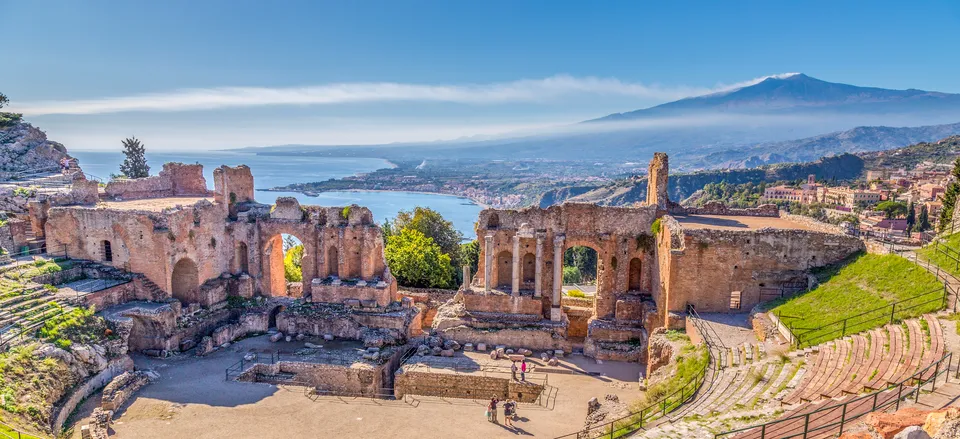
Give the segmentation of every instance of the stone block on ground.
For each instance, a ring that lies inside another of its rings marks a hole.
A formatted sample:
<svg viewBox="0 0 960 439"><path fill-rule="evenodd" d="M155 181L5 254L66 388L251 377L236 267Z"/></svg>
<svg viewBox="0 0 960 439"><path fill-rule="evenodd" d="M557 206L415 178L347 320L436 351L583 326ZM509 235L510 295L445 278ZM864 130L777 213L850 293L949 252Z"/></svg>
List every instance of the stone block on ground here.
<svg viewBox="0 0 960 439"><path fill-rule="evenodd" d="M446 340L443 344L444 349L453 350L455 351L460 349L460 344L457 342L453 340Z"/></svg>
<svg viewBox="0 0 960 439"><path fill-rule="evenodd" d="M482 352L487 350L487 347L485 343L479 343L475 346L477 350Z"/></svg>
<svg viewBox="0 0 960 439"><path fill-rule="evenodd" d="M467 343L463 345L463 350L466 351L471 352L469 351L474 351L474 345L471 343Z"/></svg>
<svg viewBox="0 0 960 439"><path fill-rule="evenodd" d="M910 426L922 426L926 420L927 412L911 407L903 408L893 413L879 412L868 413L864 418L864 422L870 429L878 434L884 439L892 439L901 431Z"/></svg>
<svg viewBox="0 0 960 439"><path fill-rule="evenodd" d="M419 345L417 349L417 355L422 356L428 356L432 354L432 351L430 347L426 345Z"/></svg>
<svg viewBox="0 0 960 439"><path fill-rule="evenodd" d="M323 347L322 345L318 345L310 342L305 342L304 346L309 349L318 349Z"/></svg>
<svg viewBox="0 0 960 439"><path fill-rule="evenodd" d="M332 341L334 340L334 336L331 334L325 334L324 333L323 338L325 341Z"/></svg>
<svg viewBox="0 0 960 439"><path fill-rule="evenodd" d="M564 351L561 349L557 349L552 352L554 352L554 356L558 358L563 358L564 356Z"/></svg>
<svg viewBox="0 0 960 439"><path fill-rule="evenodd" d="M453 357L454 355L454 350L450 349L444 349L446 350L441 350L440 355L440 356L445 357Z"/></svg>
<svg viewBox="0 0 960 439"><path fill-rule="evenodd" d="M517 354L508 354L507 357L510 361L514 362L518 362L523 361L525 357L523 355Z"/></svg>
<svg viewBox="0 0 960 439"><path fill-rule="evenodd" d="M243 357L245 361L252 361L256 359L257 358L257 354L252 352L250 352L246 354Z"/></svg>
<svg viewBox="0 0 960 439"><path fill-rule="evenodd" d="M278 333L272 334L268 339L272 342L278 342L285 337L282 332L276 332Z"/></svg>
<svg viewBox="0 0 960 439"><path fill-rule="evenodd" d="M931 439L931 436L926 433L920 426L911 426L906 428L895 436L894 435L894 439Z"/></svg>
<svg viewBox="0 0 960 439"><path fill-rule="evenodd" d="M181 352L185 352L195 347L196 347L197 343L192 339L182 340L179 346Z"/></svg>
<svg viewBox="0 0 960 439"><path fill-rule="evenodd" d="M305 338L306 337L305 334L301 333L299 333L298 335L297 333L296 340L299 341L303 341Z"/></svg>
<svg viewBox="0 0 960 439"><path fill-rule="evenodd" d="M555 358L550 358L548 361L548 365L551 366L557 366L559 363L557 359Z"/></svg>
<svg viewBox="0 0 960 439"><path fill-rule="evenodd" d="M530 349L522 348L517 351L520 355L527 356L531 356L533 353Z"/></svg>
<svg viewBox="0 0 960 439"><path fill-rule="evenodd" d="M542 361L548 361L550 357L547 353L541 353L540 357Z"/></svg>
<svg viewBox="0 0 960 439"><path fill-rule="evenodd" d="M432 350L433 355L438 356L441 354L442 348L440 347L433 347Z"/></svg>
<svg viewBox="0 0 960 439"><path fill-rule="evenodd" d="M198 346L195 352L196 356L203 356L213 351L214 349L212 338L208 336L204 336Z"/></svg>
<svg viewBox="0 0 960 439"><path fill-rule="evenodd" d="M492 350L490 353L490 358L494 360L497 360L499 357L498 351L496 350Z"/></svg>

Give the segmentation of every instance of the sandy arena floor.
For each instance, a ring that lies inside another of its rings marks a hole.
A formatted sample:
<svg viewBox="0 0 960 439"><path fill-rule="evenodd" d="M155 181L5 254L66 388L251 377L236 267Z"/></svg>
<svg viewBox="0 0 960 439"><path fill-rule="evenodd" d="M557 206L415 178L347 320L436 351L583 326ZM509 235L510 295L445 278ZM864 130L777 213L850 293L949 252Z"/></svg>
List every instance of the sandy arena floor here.
<svg viewBox="0 0 960 439"><path fill-rule="evenodd" d="M116 414L110 437L151 439L190 438L275 438L328 437L383 438L424 437L472 439L525 436L551 438L573 432L582 426L586 413L586 403L592 397L602 398L607 394L617 394L623 402L634 400L641 394L637 388L637 378L642 366L635 363L604 362L600 364L582 356L569 356L562 364L563 368L585 370L591 374L549 374L549 385L553 387L547 406L522 404L517 412L521 419L513 429L487 422L484 416L486 402L432 397L408 397L406 401L306 396L302 388L255 383L225 382L224 369L239 360L242 352L269 345L265 336L244 340L201 359L188 355L164 360L135 356L137 368L157 370L162 378L140 391L137 396ZM80 409L79 416L86 417L99 401L99 395L94 395ZM85 425L90 420L81 418L75 425ZM72 437L80 438L78 426Z"/></svg>

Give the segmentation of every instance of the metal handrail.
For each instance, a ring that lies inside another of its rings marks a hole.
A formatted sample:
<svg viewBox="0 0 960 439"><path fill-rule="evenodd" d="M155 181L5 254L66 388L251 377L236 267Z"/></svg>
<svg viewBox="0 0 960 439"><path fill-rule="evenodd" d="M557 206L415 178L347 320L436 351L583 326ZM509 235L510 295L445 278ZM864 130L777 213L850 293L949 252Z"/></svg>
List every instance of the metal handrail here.
<svg viewBox="0 0 960 439"><path fill-rule="evenodd" d="M796 420L804 419L803 433L784 436L780 433L776 435L777 439L796 438L806 438L812 432L839 427L842 435L844 425L848 422L859 418L869 413L895 405L897 410L901 400L912 397L918 402L921 388L928 384L932 385L931 391L935 390L936 382L939 376L946 374L949 382L949 374L953 365L953 352L947 352L943 357L900 382L882 389L840 404L826 406L812 411L791 416L766 423L715 434L714 439L761 428L761 439L766 439L767 430L774 426ZM810 428L810 416L836 409L842 409L841 421ZM853 404L873 398L873 402L870 410L861 413L849 414L847 408ZM897 398L878 403L879 394L897 389ZM922 377L934 367L934 372L928 379ZM940 369L944 362L948 363L946 368ZM960 379L960 368L958 368L958 374L955 378ZM905 388L908 393L903 393Z"/></svg>

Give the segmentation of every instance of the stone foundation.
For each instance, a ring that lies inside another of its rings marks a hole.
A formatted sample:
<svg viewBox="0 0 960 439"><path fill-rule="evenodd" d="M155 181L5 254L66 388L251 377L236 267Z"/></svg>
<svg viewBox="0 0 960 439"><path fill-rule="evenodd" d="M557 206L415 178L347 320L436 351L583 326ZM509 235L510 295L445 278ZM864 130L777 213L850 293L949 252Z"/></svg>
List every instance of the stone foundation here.
<svg viewBox="0 0 960 439"><path fill-rule="evenodd" d="M256 364L239 376L239 380L251 382L271 382L283 376L283 381L313 388L325 395L336 395L374 397L380 396L383 385L382 376L382 370L385 366L362 363L356 363L339 365L335 364L322 364L291 361L280 361L274 364Z"/></svg>
<svg viewBox="0 0 960 439"><path fill-rule="evenodd" d="M447 373L437 373L414 371L405 371L402 366L395 374L394 393L397 399L402 399L405 395L436 396L455 398L488 400L495 396L501 400L513 399L519 402L535 402L543 390L543 386L535 383L514 381L508 377L494 377L479 375Z"/></svg>
<svg viewBox="0 0 960 439"><path fill-rule="evenodd" d="M311 283L311 301L317 303L345 303L350 300L375 302L377 306L384 307L398 299L396 282L379 284L375 283L369 284L365 282L349 284L322 279L314 279Z"/></svg>

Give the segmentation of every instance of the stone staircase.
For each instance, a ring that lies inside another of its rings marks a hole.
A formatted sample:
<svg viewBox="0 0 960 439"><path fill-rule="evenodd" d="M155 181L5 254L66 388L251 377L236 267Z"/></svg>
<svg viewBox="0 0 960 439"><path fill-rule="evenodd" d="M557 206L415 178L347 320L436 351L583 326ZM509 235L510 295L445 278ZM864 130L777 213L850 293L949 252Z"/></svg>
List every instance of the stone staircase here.
<svg viewBox="0 0 960 439"><path fill-rule="evenodd" d="M711 438L718 433L802 414L851 400L862 394L903 381L942 358L949 347L946 340L950 338L934 313L893 325L889 325L787 354L767 355L759 346L746 344L730 348L713 349L714 355L721 367L713 382L701 388L692 400L669 416L669 420L647 430L634 433L633 438ZM779 432L766 438L793 434L797 424L792 421ZM759 430L736 434L735 439L759 438ZM892 401L897 395L888 391L877 396L882 400ZM817 414L818 418L828 419L835 414L830 410ZM842 415L838 410L835 422ZM932 370L924 376L933 376Z"/></svg>

